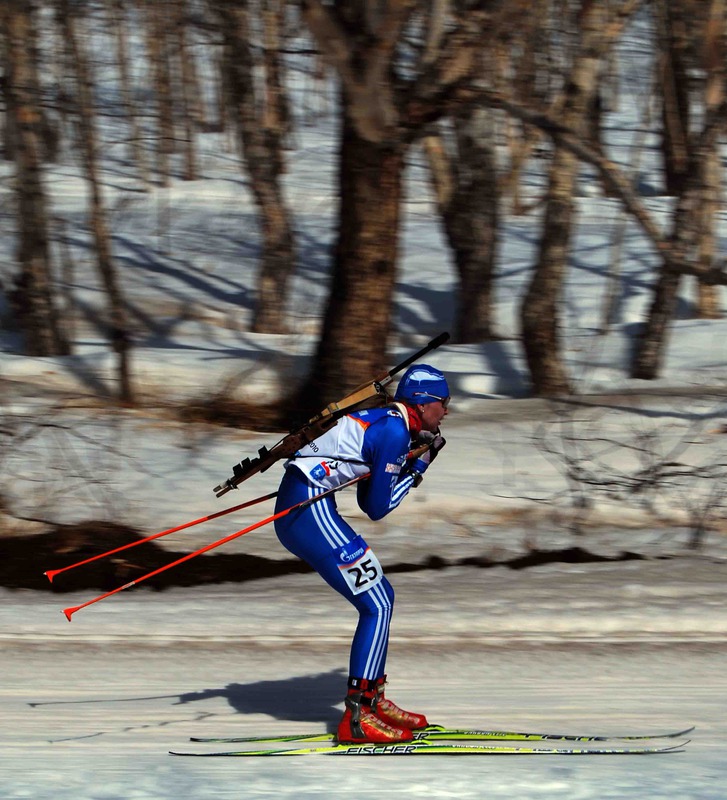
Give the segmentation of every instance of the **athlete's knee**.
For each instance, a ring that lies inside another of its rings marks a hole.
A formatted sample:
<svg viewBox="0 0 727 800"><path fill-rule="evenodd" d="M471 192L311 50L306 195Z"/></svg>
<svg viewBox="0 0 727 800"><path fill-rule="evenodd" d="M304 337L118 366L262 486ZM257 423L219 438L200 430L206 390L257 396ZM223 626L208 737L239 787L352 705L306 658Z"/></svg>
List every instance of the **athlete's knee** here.
<svg viewBox="0 0 727 800"><path fill-rule="evenodd" d="M395 596L393 588L385 577L378 584L369 590L354 597L352 601L362 615L367 615L372 617L385 618L390 617L393 609Z"/></svg>
<svg viewBox="0 0 727 800"><path fill-rule="evenodd" d="M388 603L389 610L393 610L395 599L395 593L393 587L389 581L385 576L381 583L381 585L387 599Z"/></svg>

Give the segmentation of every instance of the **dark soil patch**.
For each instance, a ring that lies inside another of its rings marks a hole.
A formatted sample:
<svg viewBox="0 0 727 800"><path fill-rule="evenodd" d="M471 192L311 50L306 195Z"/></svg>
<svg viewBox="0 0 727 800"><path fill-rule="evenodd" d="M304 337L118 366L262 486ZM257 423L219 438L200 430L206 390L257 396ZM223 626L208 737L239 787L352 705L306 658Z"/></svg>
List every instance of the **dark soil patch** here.
<svg viewBox="0 0 727 800"><path fill-rule="evenodd" d="M107 591L134 580L184 556L187 552L174 552L160 547L154 542L146 542L56 576L52 584L44 574L45 570L57 570L145 538L129 527L112 523L90 521L84 523L57 527L45 533L24 537L0 539L0 585L9 588L37 589L64 592L92 589ZM220 554L199 556L148 580L144 585L158 590L174 586L190 586L243 581L309 571L309 567L296 559L275 560L244 554Z"/></svg>
<svg viewBox="0 0 727 800"><path fill-rule="evenodd" d="M139 578L183 557L187 552L174 552L160 547L154 542L146 542L56 576L52 584L44 574L45 570L57 570L143 539L143 535L129 527L112 523L87 521L81 524L58 526L47 532L31 536L0 538L0 587L52 591L57 593L95 589L105 592ZM201 555L145 581L144 586L158 590L176 586L192 586L230 582L242 582L290 574L311 572L309 566L295 558L271 559L252 555L216 553ZM550 563L582 563L637 560L645 557L635 553L625 552L615 556L600 556L578 547L553 550L533 550L521 556L499 561L483 557L465 557L461 559L448 560L433 556L420 563L404 563L385 565L386 572L390 574L423 570L438 570L456 566L468 566L480 569L501 566L518 570Z"/></svg>

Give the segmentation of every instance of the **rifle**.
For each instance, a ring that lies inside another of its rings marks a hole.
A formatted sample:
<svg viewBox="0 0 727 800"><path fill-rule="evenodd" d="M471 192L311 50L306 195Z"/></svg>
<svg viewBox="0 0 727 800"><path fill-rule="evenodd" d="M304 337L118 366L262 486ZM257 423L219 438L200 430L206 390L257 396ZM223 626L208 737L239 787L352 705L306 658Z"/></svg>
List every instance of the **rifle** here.
<svg viewBox="0 0 727 800"><path fill-rule="evenodd" d="M247 457L233 467L233 475L213 489L217 497L220 497L253 475L265 471L278 460L291 457L303 447L337 424L338 420L366 401L378 395L386 397L385 387L392 381L394 376L428 353L448 341L449 333L443 332L432 340L423 348L396 366L355 389L343 399L330 404L300 427L287 435L279 442L270 448L264 446L259 449L258 455L252 458Z"/></svg>

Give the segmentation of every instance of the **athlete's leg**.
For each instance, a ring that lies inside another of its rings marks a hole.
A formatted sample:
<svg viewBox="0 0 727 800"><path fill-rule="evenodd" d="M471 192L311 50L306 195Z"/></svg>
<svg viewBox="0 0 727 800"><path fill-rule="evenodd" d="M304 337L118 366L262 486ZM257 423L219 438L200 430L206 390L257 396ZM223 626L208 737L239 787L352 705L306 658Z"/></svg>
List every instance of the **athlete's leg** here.
<svg viewBox="0 0 727 800"><path fill-rule="evenodd" d="M352 644L348 674L374 681L384 675L390 624L394 602L394 590L382 573L374 578L371 588L365 589L369 574L362 574L363 588L358 593L344 577L341 567L346 565L341 559L341 553L355 553L366 548L366 543L339 514L333 498L327 497L302 509L298 509L275 522L276 532L284 547L310 565L338 592L353 604L359 612L359 619ZM275 513L314 496L322 491L311 485L297 469L289 469L281 485ZM380 566L376 561L376 568L380 573Z"/></svg>
<svg viewBox="0 0 727 800"><path fill-rule="evenodd" d="M386 743L412 740L413 735L408 728L392 725L375 711L382 690L390 624L394 601L393 589L381 570L381 566L362 538L339 516L333 496L329 496L276 520L276 533L283 546L313 567L327 583L356 607L359 613L359 619L351 648L348 689L343 717L338 727L339 741ZM276 513L319 494L321 490L311 485L296 468L288 470L279 490Z"/></svg>

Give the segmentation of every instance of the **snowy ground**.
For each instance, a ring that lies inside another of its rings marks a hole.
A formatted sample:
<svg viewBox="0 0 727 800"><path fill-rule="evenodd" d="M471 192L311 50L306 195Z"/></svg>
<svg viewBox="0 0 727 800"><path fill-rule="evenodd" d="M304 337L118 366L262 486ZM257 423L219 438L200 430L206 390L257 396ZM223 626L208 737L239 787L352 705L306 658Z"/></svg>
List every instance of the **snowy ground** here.
<svg viewBox="0 0 727 800"><path fill-rule="evenodd" d="M339 718L353 613L312 574L155 593L135 588L76 613L70 625L59 611L90 599L95 593L59 594L0 590L0 709L0 782L7 800L102 800L245 797L337 798L354 793L384 791L395 797L581 799L683 798L724 800L727 774L721 745L727 732L723 699L727 688L727 547L722 532L711 531L701 552L689 551L686 529L647 524L616 503L604 504L584 535L575 538L558 518L557 492L563 489L558 469L532 445L548 406L522 399L514 414L507 401L492 401L491 420L451 413L447 447L418 492L385 524L366 524L347 497L341 505L371 541L384 565L412 564L419 569L390 572L397 596L389 664L391 696L440 723L476 727L607 733L654 732L697 725L685 752L648 758L528 758L341 761L324 758L276 761L173 759L166 751L188 747L187 737L328 730ZM232 505L252 493L216 500L211 492L223 466L243 444L252 450L265 436L210 434L185 450L179 430L140 416L108 426L91 415L84 418L91 430L112 432L116 444L139 442L138 462L121 459L87 497L97 513L105 497L118 518L141 522L149 532ZM450 564L469 557L505 562L535 548L554 553L551 563L518 571L504 566L425 569L432 555ZM200 546L268 513L242 513L169 538L174 548ZM270 557L286 557L268 528L226 546ZM628 551L642 559L566 565L557 560L557 550L576 545L609 559ZM675 424L670 399L640 400ZM722 444L719 436L706 436L702 458ZM274 487L274 478L265 474L254 489L261 494ZM71 494L62 503L71 512L84 494ZM525 497L534 494L552 501L535 503ZM602 525L609 513L621 526Z"/></svg>
<svg viewBox="0 0 727 800"><path fill-rule="evenodd" d="M174 590L160 594L132 593L79 615L70 626L58 613L59 601L73 603L84 598L2 593L2 723L0 765L4 798L115 800L119 798L326 797L386 791L388 796L455 798L670 798L724 800L727 775L724 758L726 670L725 561L697 558L533 569L525 572L461 568L394 575L398 603L389 668L391 696L442 723L478 727L612 733L661 731L697 724L685 752L653 757L570 757L402 760L184 760L165 755L167 750L188 748L187 736L323 731L337 722L351 619L336 619L333 600L313 575L210 589Z"/></svg>

